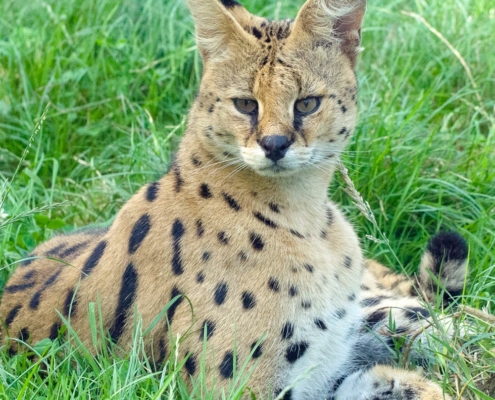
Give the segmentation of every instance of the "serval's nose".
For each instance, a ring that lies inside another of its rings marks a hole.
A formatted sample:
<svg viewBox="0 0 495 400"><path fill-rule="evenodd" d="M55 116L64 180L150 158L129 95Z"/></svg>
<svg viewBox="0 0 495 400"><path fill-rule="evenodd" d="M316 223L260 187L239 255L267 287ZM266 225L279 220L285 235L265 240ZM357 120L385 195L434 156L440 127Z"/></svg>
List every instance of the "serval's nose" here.
<svg viewBox="0 0 495 400"><path fill-rule="evenodd" d="M259 145L263 148L266 157L270 159L274 162L276 162L284 157L288 149L292 143L287 136L283 135L273 135L269 136L265 136L259 141Z"/></svg>

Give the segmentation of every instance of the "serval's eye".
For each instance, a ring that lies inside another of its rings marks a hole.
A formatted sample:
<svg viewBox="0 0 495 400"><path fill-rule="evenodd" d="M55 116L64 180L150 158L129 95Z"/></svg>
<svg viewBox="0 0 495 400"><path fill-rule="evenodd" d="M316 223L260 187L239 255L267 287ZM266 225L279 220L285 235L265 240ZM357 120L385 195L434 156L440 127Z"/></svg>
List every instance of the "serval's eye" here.
<svg viewBox="0 0 495 400"><path fill-rule="evenodd" d="M321 98L317 97L309 97L296 101L295 106L295 113L306 115L313 113L319 108L321 102Z"/></svg>
<svg viewBox="0 0 495 400"><path fill-rule="evenodd" d="M242 113L252 115L256 113L258 109L258 104L256 100L248 99L233 99L234 104L237 110Z"/></svg>

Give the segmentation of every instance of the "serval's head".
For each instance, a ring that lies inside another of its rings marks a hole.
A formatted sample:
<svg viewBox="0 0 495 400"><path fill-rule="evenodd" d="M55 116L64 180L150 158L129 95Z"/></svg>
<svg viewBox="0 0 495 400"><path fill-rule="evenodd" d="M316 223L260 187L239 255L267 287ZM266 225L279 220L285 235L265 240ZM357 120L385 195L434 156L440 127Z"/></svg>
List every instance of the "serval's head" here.
<svg viewBox="0 0 495 400"><path fill-rule="evenodd" d="M308 0L299 12L295 20L272 21L251 15L246 9L234 0L189 0L189 5L195 19L198 46L204 63L204 72L200 92L193 110L194 121L203 147L219 160L248 167L264 176L285 176L304 170L332 165L345 146L355 127L357 86L354 70L361 39L361 24L365 10L366 0Z"/></svg>

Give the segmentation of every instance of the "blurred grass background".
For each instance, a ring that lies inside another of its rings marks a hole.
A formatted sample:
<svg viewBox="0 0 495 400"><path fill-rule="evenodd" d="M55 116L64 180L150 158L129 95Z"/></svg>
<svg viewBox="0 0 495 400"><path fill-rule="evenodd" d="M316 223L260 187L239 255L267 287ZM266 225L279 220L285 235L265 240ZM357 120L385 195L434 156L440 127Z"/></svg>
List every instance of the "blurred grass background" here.
<svg viewBox="0 0 495 400"><path fill-rule="evenodd" d="M124 202L144 183L163 174L185 126L186 113L196 93L201 75L201 64L194 42L192 20L183 1L159 0L95 0L33 1L0 0L0 201L0 290L18 261L35 245L52 236L57 229L70 230L84 225L109 222ZM440 229L457 229L470 243L470 273L463 303L494 314L495 310L495 4L492 0L393 0L385 2L370 0L363 35L363 51L358 69L360 85L360 125L343 160L359 192L368 201L390 246L368 239L364 236L383 237L356 209L338 177L328 193L332 199L342 205L361 236L367 254L399 270L393 251L409 272L414 272L427 239ZM446 374L451 384L450 391L476 400L495 397L495 353L494 328L474 319L478 334L472 342L453 342L438 358L441 368L429 372ZM32 391L33 379L12 378L17 374L30 377L35 364L5 356L0 364L0 382L20 399ZM294 17L303 1L242 0L250 11L272 18ZM92 399L104 387L115 396L122 382L114 383L112 374L80 392ZM58 370L67 372L60 382L72 380L70 364L65 357ZM147 391L137 382L132 396L146 398ZM46 106L50 105L40 130L33 134ZM61 386L38 377L43 388ZM182 397L195 396L177 387ZM115 366L110 358L101 365ZM57 350L52 348L50 353L55 361ZM26 147L30 152L22 159Z"/></svg>

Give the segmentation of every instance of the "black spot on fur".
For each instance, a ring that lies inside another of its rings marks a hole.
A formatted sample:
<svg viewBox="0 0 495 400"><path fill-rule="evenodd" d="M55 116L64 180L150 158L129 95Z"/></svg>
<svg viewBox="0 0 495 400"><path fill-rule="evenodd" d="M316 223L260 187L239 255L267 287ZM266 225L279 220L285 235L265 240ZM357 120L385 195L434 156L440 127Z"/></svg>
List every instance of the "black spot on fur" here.
<svg viewBox="0 0 495 400"><path fill-rule="evenodd" d="M300 233L292 229L290 229L290 233L295 236L302 239L305 237Z"/></svg>
<svg viewBox="0 0 495 400"><path fill-rule="evenodd" d="M314 322L317 327L322 330L326 330L328 329L326 325L323 320L319 319L315 319Z"/></svg>
<svg viewBox="0 0 495 400"><path fill-rule="evenodd" d="M64 249L65 248L67 244L65 242L54 247L46 252L45 255L48 257L58 256L60 251Z"/></svg>
<svg viewBox="0 0 495 400"><path fill-rule="evenodd" d="M344 380L349 376L347 374L341 376L335 381L332 389L332 393L335 393L342 384ZM335 398L333 396L329 399L334 400L335 400Z"/></svg>
<svg viewBox="0 0 495 400"><path fill-rule="evenodd" d="M290 286L289 290L289 294L291 297L295 297L298 293L298 290L296 286Z"/></svg>
<svg viewBox="0 0 495 400"><path fill-rule="evenodd" d="M156 362L158 366L161 366L166 356L167 350L165 339L162 336L159 340L158 347L158 352L159 352L157 361Z"/></svg>
<svg viewBox="0 0 495 400"><path fill-rule="evenodd" d="M50 331L49 338L50 340L54 340L57 339L59 331L61 327L61 323L62 322L58 321L51 326Z"/></svg>
<svg viewBox="0 0 495 400"><path fill-rule="evenodd" d="M308 272L313 273L314 271L314 267L312 265L306 264L305 263L304 267Z"/></svg>
<svg viewBox="0 0 495 400"><path fill-rule="evenodd" d="M222 305L224 302L226 298L228 291L228 287L226 283L218 283L215 289L214 296L214 300L217 305Z"/></svg>
<svg viewBox="0 0 495 400"><path fill-rule="evenodd" d="M310 345L306 342L299 342L294 344L293 344L287 348L286 355L286 359L290 364L295 363L298 359L302 357Z"/></svg>
<svg viewBox="0 0 495 400"><path fill-rule="evenodd" d="M234 0L221 0L221 3L227 8L231 8L237 6L241 6L239 5L241 4Z"/></svg>
<svg viewBox="0 0 495 400"><path fill-rule="evenodd" d="M262 33L255 27L252 28L252 33L258 40L261 39L262 35Z"/></svg>
<svg viewBox="0 0 495 400"><path fill-rule="evenodd" d="M264 243L260 235L256 233L252 232L250 234L250 239L252 246L255 250L259 251L263 250L264 246Z"/></svg>
<svg viewBox="0 0 495 400"><path fill-rule="evenodd" d="M106 241L100 241L96 247L95 247L85 263L82 270L83 276L83 278L89 275L98 263L102 256L105 250L107 243ZM130 248L131 243L130 241L129 246ZM132 239L132 234L131 236L131 241Z"/></svg>
<svg viewBox="0 0 495 400"><path fill-rule="evenodd" d="M337 310L336 310L335 314L338 319L341 319L345 317L347 313L347 310L345 309L339 309Z"/></svg>
<svg viewBox="0 0 495 400"><path fill-rule="evenodd" d="M19 304L11 309L7 315L7 316L5 320L6 327L9 328L9 327L16 317L22 307L23 306Z"/></svg>
<svg viewBox="0 0 495 400"><path fill-rule="evenodd" d="M198 219L196 222L196 229L197 235L198 237L202 237L204 233L204 228L201 219Z"/></svg>
<svg viewBox="0 0 495 400"><path fill-rule="evenodd" d="M325 239L326 239L328 234L327 231L322 230L320 234L320 238Z"/></svg>
<svg viewBox="0 0 495 400"><path fill-rule="evenodd" d="M268 285L271 290L275 292L279 292L280 290L280 285L279 281L275 278L271 277L268 282Z"/></svg>
<svg viewBox="0 0 495 400"><path fill-rule="evenodd" d="M167 319L169 323L171 325L176 311L179 306L183 301L184 300L183 295L183 294L175 285L172 289L171 293L171 297L170 299L171 301L178 296L179 296L176 301L172 304L170 306L167 311Z"/></svg>
<svg viewBox="0 0 495 400"><path fill-rule="evenodd" d="M223 198L232 209L237 212L241 210L241 208L240 206L234 198L228 194L224 192L223 193Z"/></svg>
<svg viewBox="0 0 495 400"><path fill-rule="evenodd" d="M9 293L14 293L28 289L34 287L35 283L34 281L32 282L16 285L11 285L4 288L4 292Z"/></svg>
<svg viewBox="0 0 495 400"><path fill-rule="evenodd" d="M179 166L177 165L179 164L174 163L173 167L173 171L175 179L175 191L179 193L184 183L184 181L181 175Z"/></svg>
<svg viewBox="0 0 495 400"><path fill-rule="evenodd" d="M202 260L205 262L209 260L210 260L211 256L211 252L205 251L202 255Z"/></svg>
<svg viewBox="0 0 495 400"><path fill-rule="evenodd" d="M403 395L404 393L404 400L413 400L417 398L417 392L411 388L404 388Z"/></svg>
<svg viewBox="0 0 495 400"><path fill-rule="evenodd" d="M152 182L152 183L148 185L146 192L146 200L150 202L153 202L157 197L159 187L159 183L157 182Z"/></svg>
<svg viewBox="0 0 495 400"><path fill-rule="evenodd" d="M281 333L281 335L282 339L287 340L291 339L294 333L294 324L290 322L287 322L283 327Z"/></svg>
<svg viewBox="0 0 495 400"><path fill-rule="evenodd" d="M181 251L181 239L185 233L185 229L180 219L176 219L173 224L171 233L173 240L173 247L172 266L172 270L175 275L181 275L184 271L182 264Z"/></svg>
<svg viewBox="0 0 495 400"><path fill-rule="evenodd" d="M360 285L361 290L365 291L369 291L370 289L368 286L364 285Z"/></svg>
<svg viewBox="0 0 495 400"><path fill-rule="evenodd" d="M461 296L464 290L460 289L456 289L446 288L446 290L443 294L443 296L442 301L444 305L450 304L453 301L455 301L455 298Z"/></svg>
<svg viewBox="0 0 495 400"><path fill-rule="evenodd" d="M29 271L23 275L23 280L29 280L35 277L37 273L35 270L30 270L32 271Z"/></svg>
<svg viewBox="0 0 495 400"><path fill-rule="evenodd" d="M307 301L303 301L302 300L301 305L304 309L308 309L311 308L311 302Z"/></svg>
<svg viewBox="0 0 495 400"><path fill-rule="evenodd" d="M272 211L276 213L280 213L280 209L279 205L278 205L274 203L270 202L269 205L269 207Z"/></svg>
<svg viewBox="0 0 495 400"><path fill-rule="evenodd" d="M150 217L148 214L143 214L135 224L132 230L129 242L128 249L130 255L136 252L149 232L150 228L151 228Z"/></svg>
<svg viewBox="0 0 495 400"><path fill-rule="evenodd" d="M193 165L197 167L202 165L202 163L199 159L199 158L193 155L191 158L191 161Z"/></svg>
<svg viewBox="0 0 495 400"><path fill-rule="evenodd" d="M22 341L27 342L30 336L30 333L27 327L25 327L20 330L18 335L18 339Z"/></svg>
<svg viewBox="0 0 495 400"><path fill-rule="evenodd" d="M34 310L38 308L42 293L49 287L54 284L56 280L62 271L62 268L59 268L56 272L51 275L43 284L39 290L35 293L31 299L29 304L29 308Z"/></svg>
<svg viewBox="0 0 495 400"><path fill-rule="evenodd" d="M344 260L344 264L345 268L351 268L352 264L352 259L350 257L346 256L345 256Z"/></svg>
<svg viewBox="0 0 495 400"><path fill-rule="evenodd" d="M115 344L119 339L124 331L125 326L128 314L131 307L135 300L138 284L138 275L132 263L129 263L124 272L119 293L119 297L112 326L109 331L111 339Z"/></svg>
<svg viewBox="0 0 495 400"><path fill-rule="evenodd" d="M33 254L28 254L27 257L31 257L33 258L23 260L21 263L21 266L26 267L24 266L29 266L36 258L33 257L37 257Z"/></svg>
<svg viewBox="0 0 495 400"><path fill-rule="evenodd" d="M278 228L278 226L275 222L264 216L259 212L254 212L253 215L260 221L269 227L274 229Z"/></svg>
<svg viewBox="0 0 495 400"><path fill-rule="evenodd" d="M234 370L236 362L233 352L229 351L225 355L219 367L220 373L224 378L229 379L227 378L232 378L234 375Z"/></svg>
<svg viewBox="0 0 495 400"><path fill-rule="evenodd" d="M190 375L194 375L196 370L196 357L192 354L190 353L187 355L188 357L184 365L185 365L186 370Z"/></svg>
<svg viewBox="0 0 495 400"><path fill-rule="evenodd" d="M356 295L357 294L353 293L352 294L348 296L348 300L352 302L353 301L356 299Z"/></svg>
<svg viewBox="0 0 495 400"><path fill-rule="evenodd" d="M208 340L213 336L216 327L214 322L210 320L205 320L202 325L202 330L201 328L199 337L200 341L204 341L205 332L206 330L206 339Z"/></svg>
<svg viewBox="0 0 495 400"><path fill-rule="evenodd" d="M251 309L255 307L256 303L255 297L253 293L249 292L243 292L242 294L242 298L243 308L246 309Z"/></svg>
<svg viewBox="0 0 495 400"><path fill-rule="evenodd" d="M420 307L414 307L407 309L405 312L406 317L410 320L417 320L418 318L423 319L430 317L430 314L428 310L424 308Z"/></svg>
<svg viewBox="0 0 495 400"><path fill-rule="evenodd" d="M253 357L254 359L258 358L262 355L263 351L262 344L258 342L255 342L251 344L252 359Z"/></svg>
<svg viewBox="0 0 495 400"><path fill-rule="evenodd" d="M328 226L332 225L333 221L333 215L332 211L329 206L326 210L327 220L327 226Z"/></svg>
<svg viewBox="0 0 495 400"><path fill-rule="evenodd" d="M384 299L384 297L383 296L380 296L376 297L363 299L360 303L361 307L371 307L376 305L379 304L382 299Z"/></svg>
<svg viewBox="0 0 495 400"><path fill-rule="evenodd" d="M204 273L205 272L202 271L198 272L198 273L196 277L196 281L199 283L203 283L204 281Z"/></svg>
<svg viewBox="0 0 495 400"><path fill-rule="evenodd" d="M63 315L67 317L69 316L73 316L76 311L77 307L77 298L75 298L73 289L70 289L67 293L63 309Z"/></svg>
<svg viewBox="0 0 495 400"><path fill-rule="evenodd" d="M213 113L214 109L215 109L215 105L213 104L211 104L208 110L209 113Z"/></svg>
<svg viewBox="0 0 495 400"><path fill-rule="evenodd" d="M243 251L240 251L238 255L239 259L242 261L246 261L248 258L247 254Z"/></svg>
<svg viewBox="0 0 495 400"><path fill-rule="evenodd" d="M346 106L343 105L341 108L342 113L346 113L347 109Z"/></svg>
<svg viewBox="0 0 495 400"><path fill-rule="evenodd" d="M346 133L347 129L344 127L339 131L339 135L342 135Z"/></svg>
<svg viewBox="0 0 495 400"><path fill-rule="evenodd" d="M88 246L90 242L88 241L84 241L86 242L79 243L73 246L69 247L62 252L61 252L60 256L61 260L78 253L83 250Z"/></svg>
<svg viewBox="0 0 495 400"><path fill-rule="evenodd" d="M229 237L226 234L226 232L222 231L220 232L219 232L217 236L220 243L224 245L228 245L229 241Z"/></svg>
<svg viewBox="0 0 495 400"><path fill-rule="evenodd" d="M200 196L206 199L208 199L212 197L213 196L211 192L208 184L204 183L200 185Z"/></svg>
<svg viewBox="0 0 495 400"><path fill-rule="evenodd" d="M442 268L442 264L451 261L464 261L468 255L468 247L466 242L457 232L440 232L431 239L427 247L427 251L431 254L434 261L433 271L437 276Z"/></svg>

